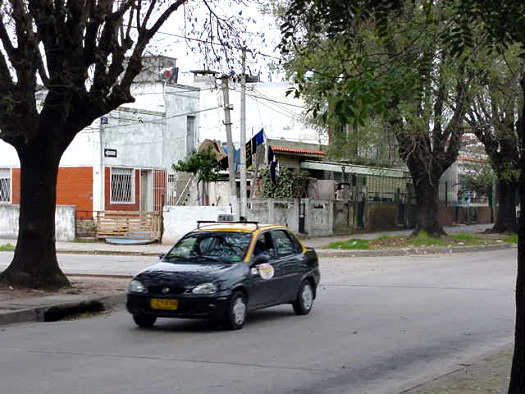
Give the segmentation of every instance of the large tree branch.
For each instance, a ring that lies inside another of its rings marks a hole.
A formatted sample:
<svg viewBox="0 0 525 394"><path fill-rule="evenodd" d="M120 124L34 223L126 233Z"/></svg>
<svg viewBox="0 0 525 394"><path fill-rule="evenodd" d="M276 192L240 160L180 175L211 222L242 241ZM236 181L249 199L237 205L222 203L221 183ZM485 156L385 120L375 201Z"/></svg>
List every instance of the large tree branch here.
<svg viewBox="0 0 525 394"><path fill-rule="evenodd" d="M121 42L119 42L119 28L122 26L124 14L129 11L131 19L135 11L131 6L136 2L133 0L126 0L116 12L111 13L111 8L109 4L104 4L104 8L98 10L103 16L98 17L105 20L98 47L90 52L94 53L96 66L95 69L94 82L91 91L97 94L107 94L112 86L113 86L124 69L123 65L125 54L132 46L133 42L130 37L128 31L124 37L121 37ZM108 59L111 54L112 60L108 67ZM88 53L87 58L93 56Z"/></svg>
<svg viewBox="0 0 525 394"><path fill-rule="evenodd" d="M0 13L0 39L5 50L7 54L10 59L16 59L17 55L17 53L16 48L12 45L11 38L8 33L5 27L4 22L4 17L5 17L3 13Z"/></svg>
<svg viewBox="0 0 525 394"><path fill-rule="evenodd" d="M143 52L145 48L153 36L167 20L173 12L175 12L180 6L189 0L177 0L166 9L158 18L151 28L143 31L139 31L139 36L132 54L130 57L129 62L118 89L120 92L116 93L119 95L126 91L129 95L129 90L135 76L140 72L142 67L141 60Z"/></svg>

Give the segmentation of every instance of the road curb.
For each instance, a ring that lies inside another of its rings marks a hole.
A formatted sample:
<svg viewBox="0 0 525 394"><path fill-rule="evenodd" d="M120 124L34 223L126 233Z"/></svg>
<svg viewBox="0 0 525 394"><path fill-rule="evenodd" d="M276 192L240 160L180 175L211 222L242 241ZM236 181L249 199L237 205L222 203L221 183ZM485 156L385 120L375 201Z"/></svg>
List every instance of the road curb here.
<svg viewBox="0 0 525 394"><path fill-rule="evenodd" d="M81 299L69 300L31 307L23 307L17 310L17 305L23 305L24 301L3 302L0 306L0 325L29 322L40 322L61 320L58 317L70 315L76 313L107 310L116 306L124 305L126 298L126 293L117 293L108 295L100 296L82 297Z"/></svg>
<svg viewBox="0 0 525 394"><path fill-rule="evenodd" d="M159 252L148 252L126 251L117 251L95 250L81 250L61 249L57 249L55 253L66 254L70 254L93 255L110 255L133 256L159 256Z"/></svg>
<svg viewBox="0 0 525 394"><path fill-rule="evenodd" d="M419 255L434 254L439 254L462 253L487 251L498 250L513 248L517 248L516 244L502 243L500 244L464 246L452 247L419 247L395 249L371 250L353 250L331 249L315 249L319 257L370 257L393 256Z"/></svg>

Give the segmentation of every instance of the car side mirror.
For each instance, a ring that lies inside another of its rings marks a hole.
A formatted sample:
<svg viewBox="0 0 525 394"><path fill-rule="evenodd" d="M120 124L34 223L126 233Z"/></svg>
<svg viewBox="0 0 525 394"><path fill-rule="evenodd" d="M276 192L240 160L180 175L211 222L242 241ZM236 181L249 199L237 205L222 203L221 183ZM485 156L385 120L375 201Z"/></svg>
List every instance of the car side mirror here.
<svg viewBox="0 0 525 394"><path fill-rule="evenodd" d="M161 260L165 257L165 254L164 253L160 253L158 256L160 261Z"/></svg>
<svg viewBox="0 0 525 394"><path fill-rule="evenodd" d="M270 256L268 254L264 253L263 254L253 257L252 263L253 265L257 265L266 263L270 260Z"/></svg>

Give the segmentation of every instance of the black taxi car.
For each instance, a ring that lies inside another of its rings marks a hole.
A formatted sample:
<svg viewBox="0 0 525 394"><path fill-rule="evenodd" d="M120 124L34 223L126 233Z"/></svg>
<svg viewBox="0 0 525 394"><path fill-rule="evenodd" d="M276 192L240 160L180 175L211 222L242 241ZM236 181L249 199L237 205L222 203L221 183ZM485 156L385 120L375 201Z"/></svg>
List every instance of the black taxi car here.
<svg viewBox="0 0 525 394"><path fill-rule="evenodd" d="M152 327L159 317L209 318L221 320L228 329L241 329L246 322L247 312L280 304L290 303L297 314L304 315L309 313L313 305L320 276L317 254L314 249L304 247L298 239L286 227L279 225L261 225L256 222L217 222L199 221L196 230L187 234L155 264L138 273L131 281L127 297L127 307L137 325L141 327Z"/></svg>

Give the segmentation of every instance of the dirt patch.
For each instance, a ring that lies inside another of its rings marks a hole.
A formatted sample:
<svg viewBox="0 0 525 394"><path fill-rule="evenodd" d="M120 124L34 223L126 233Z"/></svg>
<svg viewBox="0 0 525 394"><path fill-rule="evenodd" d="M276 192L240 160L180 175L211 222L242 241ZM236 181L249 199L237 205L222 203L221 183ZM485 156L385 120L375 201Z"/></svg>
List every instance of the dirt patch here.
<svg viewBox="0 0 525 394"><path fill-rule="evenodd" d="M495 355L491 356L448 374L403 392L403 394L463 394L467 393L476 394L485 394L494 393L503 394L507 393L510 380L510 375L512 356L512 350L505 350Z"/></svg>
<svg viewBox="0 0 525 394"><path fill-rule="evenodd" d="M68 276L72 287L60 289L56 291L50 291L27 289L0 288L0 302L7 301L63 294L94 296L100 296L113 294L126 291L130 280L123 278L89 277L82 277Z"/></svg>

